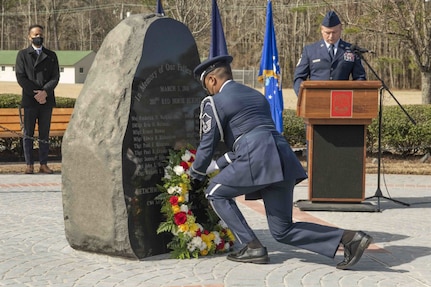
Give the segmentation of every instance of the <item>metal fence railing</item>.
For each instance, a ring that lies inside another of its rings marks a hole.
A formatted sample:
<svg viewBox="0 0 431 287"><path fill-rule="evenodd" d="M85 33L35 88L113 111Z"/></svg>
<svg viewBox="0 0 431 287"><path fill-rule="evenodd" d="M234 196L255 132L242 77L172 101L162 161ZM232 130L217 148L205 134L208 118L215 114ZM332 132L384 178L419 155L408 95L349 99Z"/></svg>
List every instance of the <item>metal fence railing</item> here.
<svg viewBox="0 0 431 287"><path fill-rule="evenodd" d="M258 75L258 70L255 69L249 70L242 69L244 70L234 69L236 70L232 70L234 80L245 85L249 86L253 88L257 88L261 87L261 85L258 81L257 79Z"/></svg>

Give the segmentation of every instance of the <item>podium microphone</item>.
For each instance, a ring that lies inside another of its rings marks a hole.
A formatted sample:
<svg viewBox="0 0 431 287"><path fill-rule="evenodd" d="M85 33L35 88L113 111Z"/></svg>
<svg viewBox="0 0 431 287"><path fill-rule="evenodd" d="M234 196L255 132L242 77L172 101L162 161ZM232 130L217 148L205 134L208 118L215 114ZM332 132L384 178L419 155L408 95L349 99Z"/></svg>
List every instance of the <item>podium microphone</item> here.
<svg viewBox="0 0 431 287"><path fill-rule="evenodd" d="M368 53L375 54L375 52L374 51L359 47L360 46L355 45L351 45L350 47L351 51L355 53L359 53L363 54L364 53Z"/></svg>

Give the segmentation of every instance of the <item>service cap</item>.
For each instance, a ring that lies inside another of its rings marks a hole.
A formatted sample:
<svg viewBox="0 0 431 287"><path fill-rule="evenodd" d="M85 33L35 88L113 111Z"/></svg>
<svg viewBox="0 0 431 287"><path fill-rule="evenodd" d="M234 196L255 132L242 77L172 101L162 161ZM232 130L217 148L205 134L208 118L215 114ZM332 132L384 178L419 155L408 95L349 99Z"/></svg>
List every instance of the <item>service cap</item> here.
<svg viewBox="0 0 431 287"><path fill-rule="evenodd" d="M194 69L194 73L195 77L199 78L200 81L203 81L206 75L218 67L227 65L231 63L233 59L233 57L229 55L220 55L215 57L205 60Z"/></svg>
<svg viewBox="0 0 431 287"><path fill-rule="evenodd" d="M339 17L337 15L334 11L329 11L325 16L323 20L321 25L329 28L332 27L336 26L340 24L341 24Z"/></svg>

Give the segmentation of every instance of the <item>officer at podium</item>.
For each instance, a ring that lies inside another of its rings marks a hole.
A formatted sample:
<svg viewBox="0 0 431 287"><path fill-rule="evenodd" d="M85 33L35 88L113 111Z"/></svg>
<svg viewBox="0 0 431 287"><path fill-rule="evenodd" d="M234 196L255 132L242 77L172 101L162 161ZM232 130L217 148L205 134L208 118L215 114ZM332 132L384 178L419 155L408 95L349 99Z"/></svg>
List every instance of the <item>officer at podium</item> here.
<svg viewBox="0 0 431 287"><path fill-rule="evenodd" d="M360 57L353 52L350 48L351 44L341 39L342 25L338 16L334 11L329 11L324 18L321 25L321 33L323 39L319 41L304 47L301 57L295 69L294 76L294 92L298 95L301 83L307 79L312 80L366 80L366 74L363 66Z"/></svg>

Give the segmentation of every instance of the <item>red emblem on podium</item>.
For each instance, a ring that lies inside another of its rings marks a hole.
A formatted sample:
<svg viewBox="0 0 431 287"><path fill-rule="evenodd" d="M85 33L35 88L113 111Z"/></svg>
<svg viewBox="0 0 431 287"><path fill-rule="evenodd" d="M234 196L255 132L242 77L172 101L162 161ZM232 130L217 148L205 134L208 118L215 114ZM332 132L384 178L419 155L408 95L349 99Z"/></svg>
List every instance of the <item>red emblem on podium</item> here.
<svg viewBox="0 0 431 287"><path fill-rule="evenodd" d="M330 116L333 117L345 117L347 118L352 117L353 109L353 90L333 90L335 91L331 91L331 105Z"/></svg>

